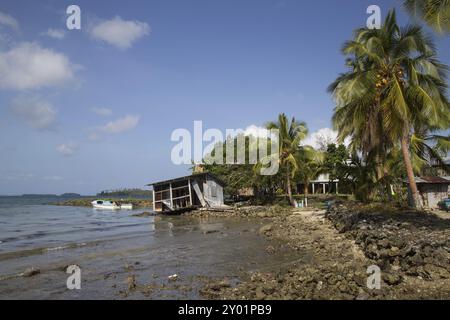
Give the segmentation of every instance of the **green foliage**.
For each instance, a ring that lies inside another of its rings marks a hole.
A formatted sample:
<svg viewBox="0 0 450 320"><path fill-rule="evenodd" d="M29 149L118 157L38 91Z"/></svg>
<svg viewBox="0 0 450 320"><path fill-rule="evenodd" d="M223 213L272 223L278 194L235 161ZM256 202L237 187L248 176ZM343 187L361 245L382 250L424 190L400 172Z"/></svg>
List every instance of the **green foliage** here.
<svg viewBox="0 0 450 320"><path fill-rule="evenodd" d="M346 173L346 167L347 169L346 163L349 158L350 157L346 147L341 143L338 147L334 144L329 144L325 153L323 165L323 171L329 174L329 180L332 181L337 179L342 180Z"/></svg>
<svg viewBox="0 0 450 320"><path fill-rule="evenodd" d="M404 4L405 8L409 11L412 16L419 18L435 30L440 33L450 33L450 0L404 0Z"/></svg>
<svg viewBox="0 0 450 320"><path fill-rule="evenodd" d="M97 197L106 198L110 197L113 198L141 198L152 199L152 191L139 189L137 188L133 188L129 189L125 188L125 189L112 190L108 191L102 191L96 195Z"/></svg>
<svg viewBox="0 0 450 320"><path fill-rule="evenodd" d="M417 26L408 26L401 28L397 23L395 11L390 11L381 28L372 30L365 28L356 30L354 38L344 45L343 52L347 57L348 72L342 74L331 84L329 89L333 94L336 104L333 120L334 127L338 130L338 137L341 142L345 139L351 139L350 149L352 153L359 152L366 171L373 167L376 174L375 182L379 185L385 184L385 193L390 193L388 181L399 172L390 171L388 163L399 155L398 151L401 145L404 164L403 168L408 174L409 183L412 189L417 190L412 171L420 172L426 162L432 159L439 159L437 151L425 141L431 141L436 131L449 129L450 125L449 117L450 107L447 97L446 75L448 67L439 62L433 41ZM436 148L444 149L443 138ZM371 190L364 189L370 196Z"/></svg>

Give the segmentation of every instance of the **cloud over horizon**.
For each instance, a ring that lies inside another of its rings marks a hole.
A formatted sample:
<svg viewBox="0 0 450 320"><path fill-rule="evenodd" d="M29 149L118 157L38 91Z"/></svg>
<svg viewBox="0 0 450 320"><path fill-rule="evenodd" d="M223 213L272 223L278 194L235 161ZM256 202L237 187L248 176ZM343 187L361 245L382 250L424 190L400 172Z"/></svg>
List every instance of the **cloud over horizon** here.
<svg viewBox="0 0 450 320"><path fill-rule="evenodd" d="M119 15L113 18L96 24L91 28L90 33L93 38L107 43L123 50L129 49L136 41L145 36L150 34L150 26L144 22L128 20L123 20Z"/></svg>
<svg viewBox="0 0 450 320"><path fill-rule="evenodd" d="M57 29L49 28L49 29L42 33L40 35L47 36L54 39L61 40L65 38L66 34L66 32L62 29Z"/></svg>
<svg viewBox="0 0 450 320"><path fill-rule="evenodd" d="M24 42L6 52L0 52L0 89L10 89L17 90L38 89L43 87L58 86L71 80L74 78L74 66L64 54L48 49L42 47L36 43Z"/></svg>
<svg viewBox="0 0 450 320"><path fill-rule="evenodd" d="M102 126L98 129L102 132L112 134L116 134L128 131L134 129L137 125L139 121L140 117L132 115L128 115L126 116L113 121L109 122L103 126Z"/></svg>

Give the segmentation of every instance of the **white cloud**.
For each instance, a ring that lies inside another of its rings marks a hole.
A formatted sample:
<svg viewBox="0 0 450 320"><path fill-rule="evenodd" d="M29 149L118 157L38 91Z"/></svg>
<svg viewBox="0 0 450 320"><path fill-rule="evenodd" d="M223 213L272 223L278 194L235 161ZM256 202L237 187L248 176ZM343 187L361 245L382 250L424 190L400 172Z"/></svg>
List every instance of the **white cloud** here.
<svg viewBox="0 0 450 320"><path fill-rule="evenodd" d="M244 134L245 136L249 136L251 135L255 137L267 138L269 135L269 133L270 131L263 127L261 127L254 125L250 125L244 130Z"/></svg>
<svg viewBox="0 0 450 320"><path fill-rule="evenodd" d="M239 135L243 134L245 136L253 136L259 138L267 138L269 137L273 139L277 137L270 134L270 130L268 130L264 127L259 126L255 125L250 125L243 129L236 129L232 131L233 132L227 134L227 138L229 137L234 138Z"/></svg>
<svg viewBox="0 0 450 320"><path fill-rule="evenodd" d="M17 32L19 32L20 29L18 21L16 19L9 15L0 11L0 26L2 25L10 28Z"/></svg>
<svg viewBox="0 0 450 320"><path fill-rule="evenodd" d="M128 115L126 116L118 119L114 121L109 122L105 125L99 128L102 132L106 133L115 134L120 133L131 130L136 127L139 121L139 116L136 116Z"/></svg>
<svg viewBox="0 0 450 320"><path fill-rule="evenodd" d="M55 29L49 28L48 30L42 33L41 34L41 35L50 37L56 39L61 40L65 38L66 34L66 32L62 29Z"/></svg>
<svg viewBox="0 0 450 320"><path fill-rule="evenodd" d="M112 114L112 110L108 108L100 107L95 107L91 109L92 111L93 112L99 115L104 116L108 116Z"/></svg>
<svg viewBox="0 0 450 320"><path fill-rule="evenodd" d="M41 99L37 97L18 97L12 101L11 107L13 112L20 117L25 120L28 124L37 129L48 129L54 126L57 112L55 108L48 102Z"/></svg>
<svg viewBox="0 0 450 320"><path fill-rule="evenodd" d="M130 48L133 44L136 41L140 38L149 34L151 29L147 23L138 21L128 21L121 19L118 15L111 20L103 21L93 26L90 31L92 38L103 41L124 50Z"/></svg>
<svg viewBox="0 0 450 320"><path fill-rule="evenodd" d="M0 88L21 90L28 89L32 89L57 85L60 85L74 78L74 67L65 55L54 51L50 49L43 48L37 44L25 42L6 52L0 52Z"/></svg>
<svg viewBox="0 0 450 320"><path fill-rule="evenodd" d="M77 145L76 145L72 143L67 143L69 144L62 144L58 146L57 146L56 150L61 154L65 156L70 156L74 154L78 148Z"/></svg>
<svg viewBox="0 0 450 320"><path fill-rule="evenodd" d="M335 131L329 128L322 128L317 131L310 134L308 136L301 144L304 145L308 145L316 149L322 150L326 149L327 145L330 144L338 144L337 139L337 135L338 135L337 131ZM344 145L348 146L349 145L349 141L347 138L344 142Z"/></svg>

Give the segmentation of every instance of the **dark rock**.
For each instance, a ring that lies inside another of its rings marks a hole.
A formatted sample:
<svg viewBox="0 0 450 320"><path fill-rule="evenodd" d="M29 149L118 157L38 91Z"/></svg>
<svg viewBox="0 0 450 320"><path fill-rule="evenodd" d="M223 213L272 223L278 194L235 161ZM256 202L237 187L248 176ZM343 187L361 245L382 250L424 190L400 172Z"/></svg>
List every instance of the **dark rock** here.
<svg viewBox="0 0 450 320"><path fill-rule="evenodd" d="M386 284L391 285L398 285L402 280L401 276L395 273L386 273L386 272L382 274L382 278Z"/></svg>
<svg viewBox="0 0 450 320"><path fill-rule="evenodd" d="M40 269L33 267L29 267L31 268L27 268L22 274L23 277L31 277L41 273Z"/></svg>

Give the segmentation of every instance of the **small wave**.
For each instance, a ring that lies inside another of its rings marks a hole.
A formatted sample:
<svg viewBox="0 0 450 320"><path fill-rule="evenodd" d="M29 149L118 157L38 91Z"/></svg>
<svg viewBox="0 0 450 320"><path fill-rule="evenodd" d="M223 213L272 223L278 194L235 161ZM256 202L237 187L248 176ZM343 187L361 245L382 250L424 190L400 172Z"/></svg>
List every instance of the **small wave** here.
<svg viewBox="0 0 450 320"><path fill-rule="evenodd" d="M48 252L58 251L68 249L79 248L87 245L87 243L74 243L72 244L65 245L54 247L44 248L43 251Z"/></svg>

